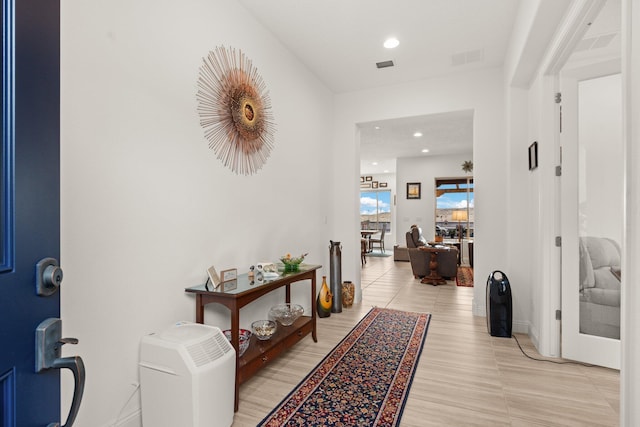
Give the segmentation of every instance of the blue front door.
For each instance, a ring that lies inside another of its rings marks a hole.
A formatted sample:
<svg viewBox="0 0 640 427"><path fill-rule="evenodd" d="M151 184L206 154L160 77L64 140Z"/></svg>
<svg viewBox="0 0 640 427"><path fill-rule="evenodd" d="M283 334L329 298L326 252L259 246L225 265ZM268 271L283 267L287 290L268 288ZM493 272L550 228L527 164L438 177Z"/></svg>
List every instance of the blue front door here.
<svg viewBox="0 0 640 427"><path fill-rule="evenodd" d="M49 257L59 259L60 241L59 171L60 39L60 25L59 0L2 0L3 59L2 66L2 118L3 132L2 136L0 205L0 427L41 427L60 420L60 392L59 369L50 369L39 373L35 373L35 330L44 319L60 316L60 290L49 296L37 296L35 267L39 260Z"/></svg>

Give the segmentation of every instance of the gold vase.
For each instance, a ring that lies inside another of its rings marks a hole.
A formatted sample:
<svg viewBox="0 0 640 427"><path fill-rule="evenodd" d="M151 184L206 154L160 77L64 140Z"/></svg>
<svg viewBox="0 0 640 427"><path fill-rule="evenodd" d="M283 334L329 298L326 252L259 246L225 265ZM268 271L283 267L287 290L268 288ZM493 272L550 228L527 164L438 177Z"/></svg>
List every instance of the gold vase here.
<svg viewBox="0 0 640 427"><path fill-rule="evenodd" d="M326 281L326 276L323 276L322 283L317 299L317 313L320 318L328 317L331 315L332 299L332 295Z"/></svg>

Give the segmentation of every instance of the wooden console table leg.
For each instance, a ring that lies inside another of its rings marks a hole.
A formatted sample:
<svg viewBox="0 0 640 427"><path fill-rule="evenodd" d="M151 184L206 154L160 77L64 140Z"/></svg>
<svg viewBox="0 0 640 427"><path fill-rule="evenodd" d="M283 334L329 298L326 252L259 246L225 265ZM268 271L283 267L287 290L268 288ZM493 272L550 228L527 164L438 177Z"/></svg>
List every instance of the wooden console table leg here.
<svg viewBox="0 0 640 427"><path fill-rule="evenodd" d="M311 280L311 300L312 316L311 314L312 320L311 319L312 327L312 337L315 343L317 341L316 320L316 310L317 312L315 299L316 295L316 274L314 270Z"/></svg>
<svg viewBox="0 0 640 427"><path fill-rule="evenodd" d="M239 369L239 314L237 309L231 309L231 343L236 351L236 359L235 390L234 407L234 411L237 412L239 405L239 380L240 376Z"/></svg>
<svg viewBox="0 0 640 427"><path fill-rule="evenodd" d="M196 297L196 323L203 324L204 322L204 308L203 299L201 294L197 294Z"/></svg>

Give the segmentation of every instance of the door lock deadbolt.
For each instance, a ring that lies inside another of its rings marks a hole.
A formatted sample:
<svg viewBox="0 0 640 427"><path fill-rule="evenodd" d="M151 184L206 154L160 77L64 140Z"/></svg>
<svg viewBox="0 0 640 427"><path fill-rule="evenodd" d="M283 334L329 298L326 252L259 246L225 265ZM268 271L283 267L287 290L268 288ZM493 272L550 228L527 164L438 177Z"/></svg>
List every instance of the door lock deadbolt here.
<svg viewBox="0 0 640 427"><path fill-rule="evenodd" d="M36 291L38 296L49 296L56 292L62 282L63 276L63 272L59 265L57 260L53 258L45 258L36 263Z"/></svg>

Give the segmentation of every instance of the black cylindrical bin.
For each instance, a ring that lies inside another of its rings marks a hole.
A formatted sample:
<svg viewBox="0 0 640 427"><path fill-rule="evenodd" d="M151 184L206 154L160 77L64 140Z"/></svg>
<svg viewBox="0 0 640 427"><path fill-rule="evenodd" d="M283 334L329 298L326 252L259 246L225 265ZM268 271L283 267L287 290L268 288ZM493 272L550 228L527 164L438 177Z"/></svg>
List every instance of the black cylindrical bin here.
<svg viewBox="0 0 640 427"><path fill-rule="evenodd" d="M491 336L502 337L512 337L512 297L509 280L503 272L496 270L490 274L487 281L486 294L487 323L488 331Z"/></svg>
<svg viewBox="0 0 640 427"><path fill-rule="evenodd" d="M341 291L342 293L341 264L341 247L340 242L335 242L330 240L330 290L333 296L332 303L331 312L336 313L340 313L342 310L342 298Z"/></svg>

